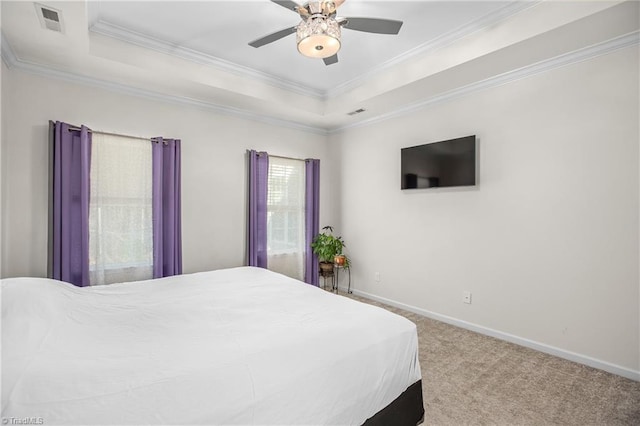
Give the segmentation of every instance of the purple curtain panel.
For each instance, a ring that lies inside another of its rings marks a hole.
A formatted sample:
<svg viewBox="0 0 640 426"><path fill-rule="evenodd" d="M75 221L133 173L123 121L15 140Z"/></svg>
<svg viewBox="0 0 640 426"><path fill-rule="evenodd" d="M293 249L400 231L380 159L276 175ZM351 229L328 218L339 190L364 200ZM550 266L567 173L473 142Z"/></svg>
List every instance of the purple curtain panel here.
<svg viewBox="0 0 640 426"><path fill-rule="evenodd" d="M312 241L319 232L319 191L320 169L320 160L316 159L307 159L305 163L305 245L306 250L305 257L305 269L304 278L305 282L319 287L319 264L317 256L312 252L311 245Z"/></svg>
<svg viewBox="0 0 640 426"><path fill-rule="evenodd" d="M181 141L177 139L164 139L159 137L152 140L152 209L153 231L153 277L158 278L182 274L181 215Z"/></svg>
<svg viewBox="0 0 640 426"><path fill-rule="evenodd" d="M52 278L68 282L78 286L89 286L89 218L91 135L88 128L84 125L78 130L72 130L69 124L57 121L54 126L52 173L52 211L51 272Z"/></svg>
<svg viewBox="0 0 640 426"><path fill-rule="evenodd" d="M248 150L249 176L248 224L247 259L248 266L253 266L267 268L267 204L268 170L269 161L267 152L257 152L254 150Z"/></svg>

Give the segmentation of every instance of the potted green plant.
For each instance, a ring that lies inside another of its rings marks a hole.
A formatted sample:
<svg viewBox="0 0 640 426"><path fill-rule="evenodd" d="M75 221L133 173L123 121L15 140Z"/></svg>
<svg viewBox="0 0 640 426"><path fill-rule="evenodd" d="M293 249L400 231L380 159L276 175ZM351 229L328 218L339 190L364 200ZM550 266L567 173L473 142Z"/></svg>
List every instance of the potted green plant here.
<svg viewBox="0 0 640 426"><path fill-rule="evenodd" d="M344 263L344 258L342 254L342 251L345 245L341 236L333 236L333 228L330 226L326 226L322 228L323 232L317 235L311 244L311 247L313 251L318 257L320 264L320 269L322 274L326 274L333 270L333 266L337 256L341 256L341 262Z"/></svg>

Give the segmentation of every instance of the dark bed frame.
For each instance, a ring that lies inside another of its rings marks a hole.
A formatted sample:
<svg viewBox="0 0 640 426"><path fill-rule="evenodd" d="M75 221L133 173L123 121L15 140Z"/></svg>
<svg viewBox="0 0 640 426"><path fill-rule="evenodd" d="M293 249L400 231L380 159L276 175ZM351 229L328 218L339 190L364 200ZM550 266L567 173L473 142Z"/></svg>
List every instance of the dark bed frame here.
<svg viewBox="0 0 640 426"><path fill-rule="evenodd" d="M423 423L424 417L424 410L422 388L422 382L419 380L407 388L401 395L380 411L366 421L362 426L414 426Z"/></svg>

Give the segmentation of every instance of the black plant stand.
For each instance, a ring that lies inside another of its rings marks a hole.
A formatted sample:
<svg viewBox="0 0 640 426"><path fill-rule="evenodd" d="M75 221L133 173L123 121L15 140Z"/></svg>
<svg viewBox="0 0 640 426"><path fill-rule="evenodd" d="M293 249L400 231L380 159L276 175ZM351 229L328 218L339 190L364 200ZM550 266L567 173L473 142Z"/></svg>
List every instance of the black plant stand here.
<svg viewBox="0 0 640 426"><path fill-rule="evenodd" d="M335 286L335 277L334 270L320 270L320 275L323 279L323 289L327 290L326 289L326 284L327 278L331 278L331 284L332 292Z"/></svg>
<svg viewBox="0 0 640 426"><path fill-rule="evenodd" d="M339 284L339 280L340 270L346 270L348 275L348 294L352 294L351 287L351 280L350 267L343 265L338 265L334 264L332 270L320 270L319 273L323 280L323 289L327 290L326 289L326 283L328 278L330 278L330 284L332 292L338 293Z"/></svg>
<svg viewBox="0 0 640 426"><path fill-rule="evenodd" d="M350 268L349 266L341 265L334 265L335 276L334 283L335 292L338 293L339 279L339 273L340 269L346 270L348 274L348 294L352 294L351 287L351 283Z"/></svg>

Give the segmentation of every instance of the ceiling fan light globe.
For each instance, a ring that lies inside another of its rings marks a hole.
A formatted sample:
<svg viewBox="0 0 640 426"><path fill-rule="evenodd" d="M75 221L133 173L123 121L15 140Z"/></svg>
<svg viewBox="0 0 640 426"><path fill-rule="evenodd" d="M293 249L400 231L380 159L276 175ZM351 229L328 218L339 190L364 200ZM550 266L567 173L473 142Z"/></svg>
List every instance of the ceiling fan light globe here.
<svg viewBox="0 0 640 426"><path fill-rule="evenodd" d="M335 55L340 49L341 45L339 40L331 36L323 34L313 34L299 41L297 46L300 53L305 56L312 58L326 58Z"/></svg>

